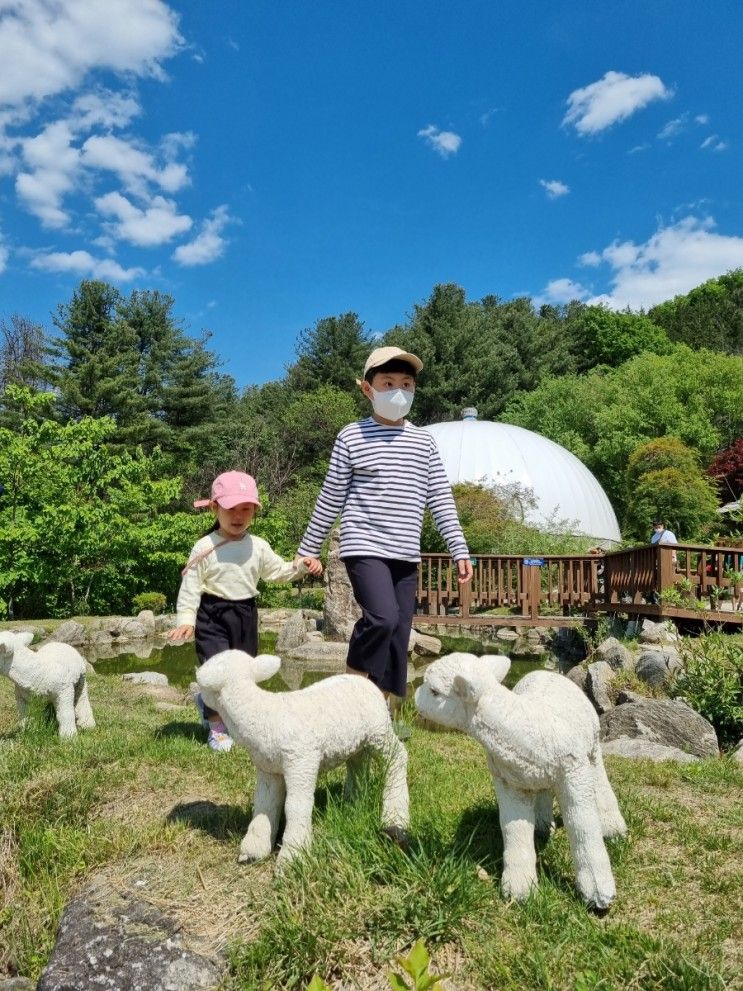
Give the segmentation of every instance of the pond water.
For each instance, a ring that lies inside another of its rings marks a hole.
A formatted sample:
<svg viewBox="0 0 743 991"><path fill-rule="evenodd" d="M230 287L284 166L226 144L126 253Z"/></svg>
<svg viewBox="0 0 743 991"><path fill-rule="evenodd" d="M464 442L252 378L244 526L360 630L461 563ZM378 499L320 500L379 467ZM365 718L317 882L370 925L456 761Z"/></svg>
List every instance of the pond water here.
<svg viewBox="0 0 743 991"><path fill-rule="evenodd" d="M193 642L177 646L159 643L143 645L134 652L130 650L112 657L98 659L92 654L88 657L95 665L96 673L108 676L122 675L126 673L150 671L166 674L171 685L186 690L195 679L196 657ZM280 691L300 688L338 672L329 668L313 669L312 662L296 662L286 661L282 667L285 677L280 672L261 686L269 690ZM566 671L573 662L565 662L552 653L514 658L505 684L511 686L527 672L541 668ZM456 650L482 654L508 653L508 643L481 643L472 639L442 637L442 655ZM408 691L410 695L421 681L428 662L426 658L416 658L415 673L410 672ZM277 637L275 633L265 633L260 636L260 651L267 653L274 653Z"/></svg>

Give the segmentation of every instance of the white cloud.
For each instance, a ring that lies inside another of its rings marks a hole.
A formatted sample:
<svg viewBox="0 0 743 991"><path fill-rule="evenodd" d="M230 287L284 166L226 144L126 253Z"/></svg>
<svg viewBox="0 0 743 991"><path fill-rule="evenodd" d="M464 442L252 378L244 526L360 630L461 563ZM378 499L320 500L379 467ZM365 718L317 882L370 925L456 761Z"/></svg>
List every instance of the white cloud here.
<svg viewBox="0 0 743 991"><path fill-rule="evenodd" d="M583 88L574 90L567 99L568 109L562 124L572 124L580 135L596 134L618 122L624 120L653 101L669 99L673 95L658 76L647 74L632 77L620 72L608 71L601 79Z"/></svg>
<svg viewBox="0 0 743 991"><path fill-rule="evenodd" d="M700 148L705 149L711 147L718 139L718 135L714 134L709 136L701 143Z"/></svg>
<svg viewBox="0 0 743 991"><path fill-rule="evenodd" d="M634 154L642 152L647 150L651 147L649 143L645 142L634 146L628 150L628 154Z"/></svg>
<svg viewBox="0 0 743 991"><path fill-rule="evenodd" d="M173 201L157 195L145 209L139 209L120 193L112 192L95 200L95 205L103 215L117 217L118 223L107 225L107 228L114 237L142 247L151 247L161 245L186 232L192 227L193 221L188 215L178 215L176 205Z"/></svg>
<svg viewBox="0 0 743 991"><path fill-rule="evenodd" d="M583 254L579 257L579 264L588 267L596 267L601 263L602 257L597 251L590 251Z"/></svg>
<svg viewBox="0 0 743 991"><path fill-rule="evenodd" d="M99 126L106 129L124 127L141 113L141 107L136 97L130 93L120 93L104 89L81 94L73 101L69 122L76 132L88 132Z"/></svg>
<svg viewBox="0 0 743 991"><path fill-rule="evenodd" d="M709 116L706 114L700 114L695 117L695 123L702 125L707 125L709 122Z"/></svg>
<svg viewBox="0 0 743 991"><path fill-rule="evenodd" d="M573 281L567 278L561 278L549 282L541 295L535 302L538 306L543 303L554 304L562 304L567 303L573 300L583 300L589 295L589 291L579 283Z"/></svg>
<svg viewBox="0 0 743 991"><path fill-rule="evenodd" d="M163 79L162 61L175 53L182 44L176 13L160 0L6 0L0 3L0 106L18 106L63 92L80 84L91 69L101 69Z"/></svg>
<svg viewBox="0 0 743 991"><path fill-rule="evenodd" d="M20 141L24 163L28 170L20 172L16 178L16 190L19 197L29 211L40 219L45 227L57 228L66 226L69 222L69 216L62 207L63 196L73 189L79 168L79 151L72 146L73 135L69 124L64 121L58 121L49 125L35 137Z"/></svg>
<svg viewBox="0 0 743 991"><path fill-rule="evenodd" d="M0 275L6 270L10 252L3 242L3 238L0 233Z"/></svg>
<svg viewBox="0 0 743 991"><path fill-rule="evenodd" d="M720 140L719 135L714 134L709 136L701 143L700 148L715 151L722 151L728 149L728 141Z"/></svg>
<svg viewBox="0 0 743 991"><path fill-rule="evenodd" d="M548 180L540 179L539 184L546 190L547 196L551 199L555 199L563 196L569 193L570 189L566 184L559 180Z"/></svg>
<svg viewBox="0 0 743 991"><path fill-rule="evenodd" d="M681 133L685 130L688 123L688 113L685 113L678 117L668 121L657 135L658 140L669 140Z"/></svg>
<svg viewBox="0 0 743 991"><path fill-rule="evenodd" d="M86 167L109 171L117 175L128 190L141 195L145 194L147 181L158 185L167 192L176 192L189 182L186 166L172 162L159 170L153 157L149 152L141 150L133 143L109 134L92 136L86 140L82 148L81 161Z"/></svg>
<svg viewBox="0 0 743 991"><path fill-rule="evenodd" d="M446 158L458 151L461 145L462 141L461 137L454 132L446 131L441 131L436 125L428 125L427 127L418 131L417 136L422 137L432 149L436 151L441 157Z"/></svg>
<svg viewBox="0 0 743 991"><path fill-rule="evenodd" d="M216 260L223 254L228 242L222 235L223 230L232 220L228 213L226 205L218 206L212 213L212 217L203 222L201 231L192 242L178 246L175 250L172 257L179 264L185 267L207 264Z"/></svg>
<svg viewBox="0 0 743 991"><path fill-rule="evenodd" d="M631 241L613 242L600 253L600 259L611 267L610 291L584 300L589 303L602 303L614 309L630 308L636 310L649 307L688 291L706 280L716 277L734 268L743 267L743 237L721 235L716 232L714 218L687 216L676 223L659 229L644 243L638 245ZM598 253L589 251L588 257L594 258ZM557 284L570 280L556 280Z"/></svg>
<svg viewBox="0 0 743 991"><path fill-rule="evenodd" d="M132 268L126 269L111 259L97 259L84 250L79 250L67 253L63 252L41 253L32 259L31 266L38 270L53 272L71 273L79 277L90 277L104 280L109 279L119 282L130 281L145 274L142 268Z"/></svg>

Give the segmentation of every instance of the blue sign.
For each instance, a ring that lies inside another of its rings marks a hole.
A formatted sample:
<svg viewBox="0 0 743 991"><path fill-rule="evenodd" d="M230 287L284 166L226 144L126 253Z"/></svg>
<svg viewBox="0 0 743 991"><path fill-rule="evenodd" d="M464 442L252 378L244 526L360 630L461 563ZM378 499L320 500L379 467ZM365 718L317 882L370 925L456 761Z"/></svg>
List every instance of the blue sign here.
<svg viewBox="0 0 743 991"><path fill-rule="evenodd" d="M544 566L545 562L544 558L529 557L523 559L523 564L527 566Z"/></svg>

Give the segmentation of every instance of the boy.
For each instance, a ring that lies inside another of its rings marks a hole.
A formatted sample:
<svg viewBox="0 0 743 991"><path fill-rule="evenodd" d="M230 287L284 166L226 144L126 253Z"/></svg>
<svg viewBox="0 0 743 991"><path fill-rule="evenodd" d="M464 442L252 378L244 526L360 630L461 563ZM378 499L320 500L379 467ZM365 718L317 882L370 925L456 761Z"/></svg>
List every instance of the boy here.
<svg viewBox="0 0 743 991"><path fill-rule="evenodd" d="M385 693L405 698L408 646L414 611L423 513L427 506L457 565L460 584L472 578L472 567L449 484L433 436L404 419L414 399L417 373L424 367L417 356L392 346L375 349L365 363L363 381L356 382L373 406L372 416L344 427L337 436L325 480L296 557L317 559L323 542L340 513L341 517L340 552L362 615L351 634L346 671L368 677Z"/></svg>

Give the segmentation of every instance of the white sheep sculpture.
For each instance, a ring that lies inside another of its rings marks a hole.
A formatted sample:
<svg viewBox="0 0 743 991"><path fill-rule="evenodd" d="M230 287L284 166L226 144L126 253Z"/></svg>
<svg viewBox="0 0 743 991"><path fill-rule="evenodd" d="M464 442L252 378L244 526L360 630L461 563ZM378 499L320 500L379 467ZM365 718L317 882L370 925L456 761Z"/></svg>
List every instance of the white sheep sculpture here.
<svg viewBox="0 0 743 991"><path fill-rule="evenodd" d="M315 785L320 771L347 762L346 796L353 795L354 781L367 750L383 754L386 770L382 809L382 824L393 838L402 840L409 821L409 804L407 784L407 752L394 733L386 701L377 687L365 678L351 674L338 674L300 690L276 693L259 688L258 683L271 677L280 669L280 658L270 655L251 656L241 651L229 650L213 656L197 669L197 681L205 704L219 712L232 738L250 752L257 772L252 819L240 846L238 862L261 860L269 856L275 844L282 808L285 814L285 828L277 863L280 868L311 843Z"/></svg>
<svg viewBox="0 0 743 991"><path fill-rule="evenodd" d="M466 732L484 746L497 798L504 847L501 889L505 897L523 901L537 883L534 831L549 835L552 828L553 795L557 799L569 840L579 892L588 905L598 910L607 910L617 891L603 837L625 836L626 826L604 768L599 739L599 722L594 708L577 686L562 675L541 670L528 673L510 690L500 684L510 668L510 659L500 655L479 657L456 652L433 662L426 670L423 685L416 690L416 708L429 721Z"/></svg>
<svg viewBox="0 0 743 991"><path fill-rule="evenodd" d="M89 699L86 678L86 661L75 648L65 643L47 643L35 651L28 648L34 636L29 632L13 633L0 633L0 672L8 676L14 684L17 709L21 723L25 722L29 699L33 695L44 697L53 703L59 730L60 737L67 738L75 736L78 728L84 729L96 727Z"/></svg>

